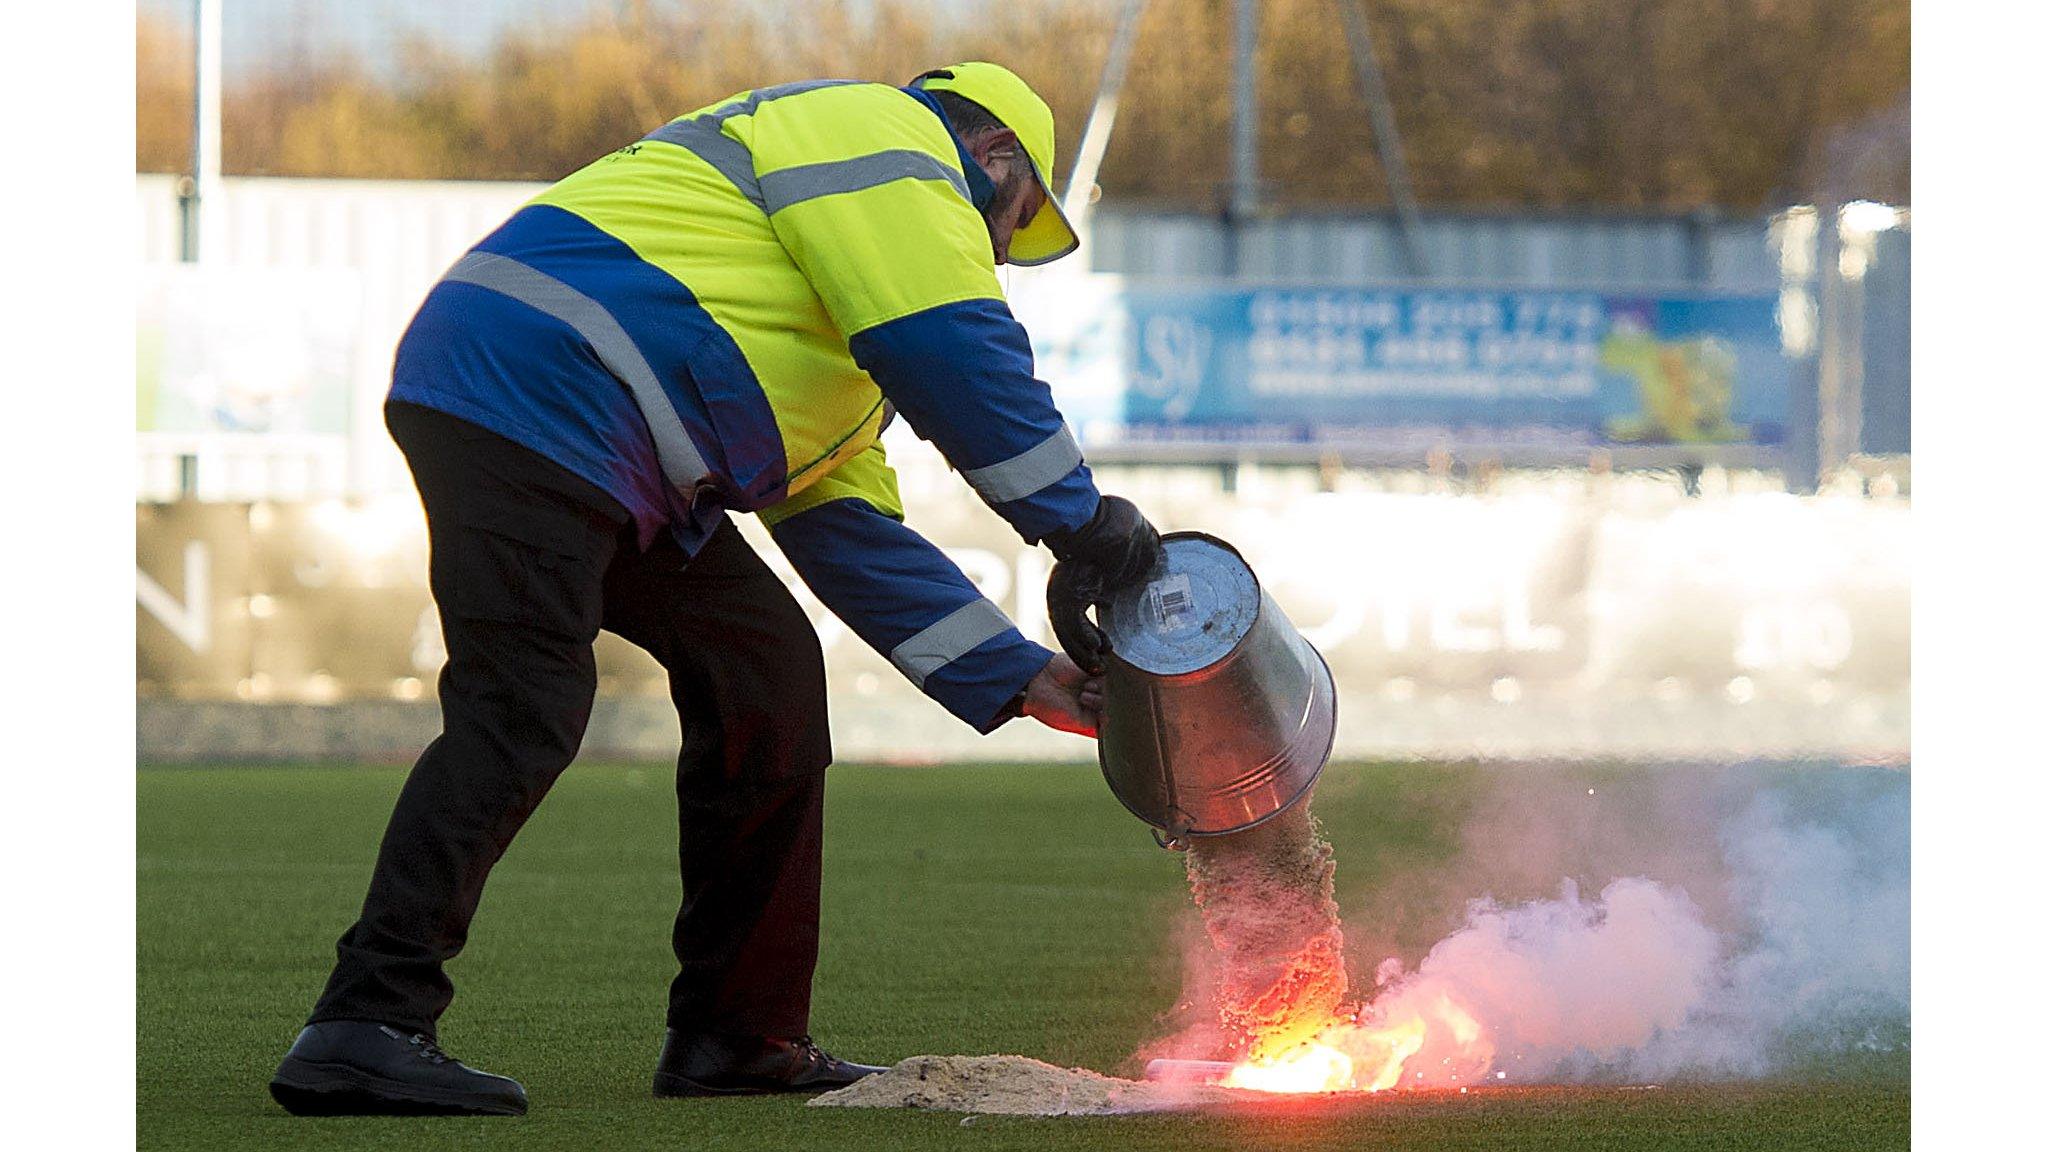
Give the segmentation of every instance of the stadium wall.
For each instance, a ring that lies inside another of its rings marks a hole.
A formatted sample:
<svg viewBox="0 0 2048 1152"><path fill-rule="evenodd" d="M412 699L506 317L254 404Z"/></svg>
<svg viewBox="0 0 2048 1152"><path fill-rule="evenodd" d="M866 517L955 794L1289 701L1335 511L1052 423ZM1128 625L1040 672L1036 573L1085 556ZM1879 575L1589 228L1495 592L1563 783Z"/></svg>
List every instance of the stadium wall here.
<svg viewBox="0 0 2048 1152"><path fill-rule="evenodd" d="M1287 476L1250 477L1230 499L1148 469L1103 478L1154 512L1164 528L1202 528L1240 546L1294 622L1326 653L1340 691L1338 754L1355 757L1904 760L1909 746L1909 509L1903 498L1740 491L1740 475L1709 475L1706 496L1686 498L1671 483L1591 474L1506 477L1493 493L1454 495L1356 476L1333 492L1303 490ZM142 756L149 759L408 758L435 732L431 685L444 655L425 583L425 547L416 500L396 496L370 502L138 505L138 721ZM835 744L844 759L1086 759L1088 745L1018 723L983 741L924 699L791 580L826 646ZM1022 544L950 476L918 468L905 494L909 516L1030 633L1049 643L1041 591L1051 558ZM599 642L602 706L588 742L593 756L667 757L677 736L661 670L641 652L608 635ZM739 521L787 581L791 573L750 517Z"/></svg>

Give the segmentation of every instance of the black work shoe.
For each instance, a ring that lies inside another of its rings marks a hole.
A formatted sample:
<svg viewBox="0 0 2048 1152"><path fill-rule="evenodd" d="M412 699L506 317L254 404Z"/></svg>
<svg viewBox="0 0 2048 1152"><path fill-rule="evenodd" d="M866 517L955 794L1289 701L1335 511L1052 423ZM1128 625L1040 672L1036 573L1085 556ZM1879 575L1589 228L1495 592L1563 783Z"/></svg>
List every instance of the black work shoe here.
<svg viewBox="0 0 2048 1152"><path fill-rule="evenodd" d="M732 1037L683 1033L669 1028L654 1077L653 1094L657 1097L688 1097L822 1091L844 1087L885 1068L842 1061L821 1050L808 1036L795 1039Z"/></svg>
<svg viewBox="0 0 2048 1152"><path fill-rule="evenodd" d="M446 1054L427 1036L379 1024L353 1021L326 1021L304 1027L270 1083L272 1097L294 1115L522 1115L528 1110L524 1088L514 1080L472 1069Z"/></svg>

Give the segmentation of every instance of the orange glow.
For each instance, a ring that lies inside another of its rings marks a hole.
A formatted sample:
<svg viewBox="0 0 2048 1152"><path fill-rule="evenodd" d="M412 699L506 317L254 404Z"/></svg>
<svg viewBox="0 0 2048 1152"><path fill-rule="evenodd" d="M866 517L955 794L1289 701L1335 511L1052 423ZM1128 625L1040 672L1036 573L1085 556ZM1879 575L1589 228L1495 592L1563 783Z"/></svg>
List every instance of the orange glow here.
<svg viewBox="0 0 2048 1152"><path fill-rule="evenodd" d="M1223 1086L1278 1093L1306 1093L1344 1091L1353 1087L1353 1060L1342 1052L1318 1041L1310 1041L1268 1061L1253 1061L1238 1064L1222 1082Z"/></svg>
<svg viewBox="0 0 2048 1152"><path fill-rule="evenodd" d="M1327 1023L1312 1040L1291 1048L1278 1056L1253 1058L1238 1063L1220 1083L1224 1086L1279 1093L1310 1093L1352 1091L1378 1092L1401 1087L1460 1086L1463 1081L1485 1076L1495 1055L1483 1024L1448 994L1437 994L1424 1000L1353 1013Z"/></svg>

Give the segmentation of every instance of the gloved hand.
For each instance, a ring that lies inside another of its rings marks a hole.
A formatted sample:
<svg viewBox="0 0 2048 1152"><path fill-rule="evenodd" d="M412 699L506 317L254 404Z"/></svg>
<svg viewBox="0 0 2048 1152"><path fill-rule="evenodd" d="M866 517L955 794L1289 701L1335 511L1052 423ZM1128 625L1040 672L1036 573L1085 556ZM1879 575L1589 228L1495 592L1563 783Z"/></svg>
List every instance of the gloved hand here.
<svg viewBox="0 0 2048 1152"><path fill-rule="evenodd" d="M1059 560L1049 579L1047 591L1048 617L1062 648L1083 670L1099 676L1108 646L1107 637L1086 614L1088 607L1103 603L1120 588L1144 580L1162 557L1159 533L1129 500L1114 496L1103 496L1091 520L1075 532L1052 534L1045 539Z"/></svg>

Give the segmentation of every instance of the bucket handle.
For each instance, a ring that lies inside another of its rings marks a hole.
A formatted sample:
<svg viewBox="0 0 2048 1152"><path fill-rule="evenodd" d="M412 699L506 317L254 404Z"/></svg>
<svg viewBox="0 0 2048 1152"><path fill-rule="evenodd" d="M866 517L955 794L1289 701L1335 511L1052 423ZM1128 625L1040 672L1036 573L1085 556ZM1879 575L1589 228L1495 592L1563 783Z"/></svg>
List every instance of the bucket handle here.
<svg viewBox="0 0 2048 1152"><path fill-rule="evenodd" d="M1156 844L1163 849L1180 852L1188 851L1193 819L1176 806L1169 806L1167 813L1167 826L1164 830L1155 826L1150 829Z"/></svg>

